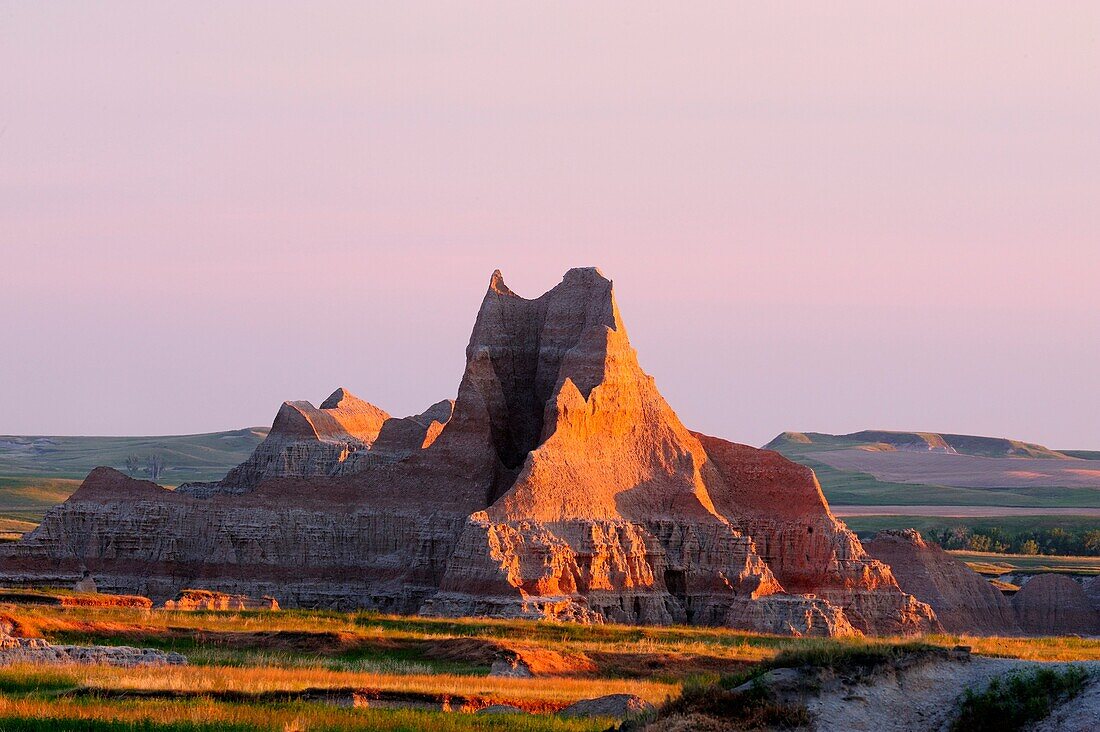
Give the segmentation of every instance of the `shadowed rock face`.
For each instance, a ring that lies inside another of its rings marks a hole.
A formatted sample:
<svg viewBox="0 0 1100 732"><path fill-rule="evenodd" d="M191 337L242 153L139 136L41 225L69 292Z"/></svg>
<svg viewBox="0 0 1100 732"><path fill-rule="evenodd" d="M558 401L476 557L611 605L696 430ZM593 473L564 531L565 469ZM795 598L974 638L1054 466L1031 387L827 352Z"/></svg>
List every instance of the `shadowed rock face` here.
<svg viewBox="0 0 1100 732"><path fill-rule="evenodd" d="M338 472L345 461L358 451L369 449L390 417L387 413L339 388L317 408L307 401L286 401L279 409L268 435L246 462L234 468L221 482L185 484L178 489L184 494L206 496L216 493L242 493L250 491L266 479L285 477L326 476Z"/></svg>
<svg viewBox="0 0 1100 732"><path fill-rule="evenodd" d="M1080 583L1065 575L1041 574L1026 580L1010 601L984 578L934 544L927 544L916 530L882 531L867 546L867 550L874 557L890 565L901 587L932 607L944 629L949 632L979 635L1091 635L1100 633L1100 613L1090 600L1087 590L1091 577Z"/></svg>
<svg viewBox="0 0 1100 732"><path fill-rule="evenodd" d="M494 273L473 330L457 397L412 417L396 419L340 390L317 408L298 402L283 405L267 441L220 483L171 491L98 468L70 500L50 512L39 529L7 551L2 574L23 581L57 581L89 569L102 590L138 592L160 599L196 587L252 596L273 595L284 606L366 607L431 614L476 614L640 623L689 622L795 634L907 633L938 627L931 609L900 590L888 566L866 555L856 537L831 515L813 473L775 454L687 431L636 361L608 280L596 269L574 269L556 287L534 301L519 297Z"/></svg>
<svg viewBox="0 0 1100 732"><path fill-rule="evenodd" d="M1021 631L1012 605L1005 596L984 578L934 544L927 544L918 532L912 529L904 531L882 531L866 547L870 554L891 567L901 587L932 607L944 629L949 632L985 635L1018 635Z"/></svg>
<svg viewBox="0 0 1100 732"><path fill-rule="evenodd" d="M1066 576L1055 574L1039 574L1026 581L1012 599L1012 603L1017 613L1021 627L1026 633L1034 635L1053 635L1076 634L1094 635L1100 633L1100 615L1092 605L1081 584Z"/></svg>

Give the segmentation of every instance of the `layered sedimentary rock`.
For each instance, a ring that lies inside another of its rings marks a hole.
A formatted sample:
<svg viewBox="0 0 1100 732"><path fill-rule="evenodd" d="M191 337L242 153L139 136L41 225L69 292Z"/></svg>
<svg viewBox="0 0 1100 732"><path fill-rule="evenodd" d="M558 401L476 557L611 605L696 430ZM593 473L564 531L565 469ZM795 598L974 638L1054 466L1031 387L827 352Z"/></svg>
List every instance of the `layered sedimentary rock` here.
<svg viewBox="0 0 1100 732"><path fill-rule="evenodd" d="M53 579L90 571L102 590L136 592L162 600L189 586L253 596L274 595L283 606L371 607L400 612L492 615L638 623L689 622L795 634L906 633L938 628L931 609L900 589L888 566L867 555L854 535L832 516L812 472L777 455L688 431L640 367L614 300L611 282L595 269L578 269L534 301L518 297L494 273L471 336L457 398L435 404L421 415L396 419L340 390L318 408L300 402L284 404L264 445L219 483L168 490L103 469L95 470L71 499L49 513L39 529L11 548L0 569L7 577Z"/></svg>
<svg viewBox="0 0 1100 732"><path fill-rule="evenodd" d="M343 388L338 388L318 407L307 401L286 401L279 410L267 436L246 462L231 470L223 480L217 483L196 483L179 486L183 494L207 496L213 493L246 493L265 480L283 477L323 477L339 472L343 463L360 450L368 450L378 436L389 415L379 408L352 395Z"/></svg>
<svg viewBox="0 0 1100 732"><path fill-rule="evenodd" d="M1027 580L1011 599L1016 611L1020 625L1025 633L1033 635L1055 635L1074 634L1091 635L1100 634L1100 615L1092 605L1081 584L1067 576L1055 574L1039 574Z"/></svg>
<svg viewBox="0 0 1100 732"><path fill-rule="evenodd" d="M255 598L242 595L234 595L206 590L184 589L175 600L169 600L164 603L165 610L190 611L216 611L220 610L229 611L264 610L274 611L280 609L278 601L272 597Z"/></svg>
<svg viewBox="0 0 1100 732"><path fill-rule="evenodd" d="M911 530L879 532L866 548L872 556L889 565L902 589L930 605L944 629L950 632L984 635L1018 635L1021 631L1014 608L1007 598L980 575L936 545L926 543L917 531Z"/></svg>
<svg viewBox="0 0 1100 732"><path fill-rule="evenodd" d="M146 648L137 648L126 646L98 646L54 645L41 638L31 638L12 635L13 624L6 619L0 619L0 667L12 664L55 665L84 664L122 667L186 665L187 659L178 653Z"/></svg>

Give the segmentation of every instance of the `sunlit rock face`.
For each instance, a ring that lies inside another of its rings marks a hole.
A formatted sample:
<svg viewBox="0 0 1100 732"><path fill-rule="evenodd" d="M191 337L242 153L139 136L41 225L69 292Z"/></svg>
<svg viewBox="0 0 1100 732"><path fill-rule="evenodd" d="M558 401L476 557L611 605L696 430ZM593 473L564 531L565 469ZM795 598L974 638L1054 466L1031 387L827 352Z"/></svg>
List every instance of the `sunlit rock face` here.
<svg viewBox="0 0 1100 732"><path fill-rule="evenodd" d="M939 627L930 608L900 590L888 566L866 555L856 537L832 516L812 472L777 455L686 430L637 361L615 301L611 282L596 269L574 269L554 288L535 300L518 297L495 272L475 323L457 396L412 417L395 418L339 389L318 408L297 401L284 404L264 445L219 483L183 487L173 492L99 468L70 500L52 510L39 529L7 551L3 573L23 581L54 580L89 569L102 589L166 597L190 587L277 598L282 606L368 607L410 613L554 618L587 622L694 623L800 635L919 632Z"/></svg>

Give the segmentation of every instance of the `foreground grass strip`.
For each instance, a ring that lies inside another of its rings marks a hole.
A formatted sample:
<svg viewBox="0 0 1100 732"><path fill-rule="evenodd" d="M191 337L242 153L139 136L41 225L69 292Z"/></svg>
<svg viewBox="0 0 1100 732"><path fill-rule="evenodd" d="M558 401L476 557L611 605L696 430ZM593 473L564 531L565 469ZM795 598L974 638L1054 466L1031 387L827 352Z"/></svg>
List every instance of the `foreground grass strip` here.
<svg viewBox="0 0 1100 732"><path fill-rule="evenodd" d="M325 667L338 671L417 676L433 672L462 677L488 673L488 664L462 661L445 662L424 657L422 649L443 638L468 638L496 642L523 642L558 651L585 653L600 661L603 675L624 677L655 676L668 681L703 671L730 673L738 664L764 662L785 651L805 646L807 639L767 636L719 628L684 627L590 626L539 621L419 618L366 613L296 610L273 612L175 612L121 608L67 608L3 605L0 614L16 620L21 627L55 642L142 645L183 652L193 664L214 666ZM936 635L922 638L923 642L948 648L958 644L971 646L977 654L1042 661L1100 660L1100 640L1075 638L988 638ZM822 642L838 648L866 645L867 639L833 639ZM266 634L286 637L250 640L233 634ZM888 638L880 642L905 643L912 639ZM692 665L691 656L709 661Z"/></svg>
<svg viewBox="0 0 1100 732"><path fill-rule="evenodd" d="M1069 668L1063 671L1042 668L1032 671L1011 673L1004 679L994 678L987 689L981 693L968 689L963 697L962 708L952 727L952 732L1009 732L1022 729L1025 725L1046 718L1055 706L1068 700L1080 693L1085 687L1087 674L1082 668Z"/></svg>
<svg viewBox="0 0 1100 732"><path fill-rule="evenodd" d="M535 715L480 715L450 712L372 709L345 709L316 704L278 704L254 705L216 702L209 700L181 701L145 701L12 699L0 697L0 730L111 730L134 730L194 732L261 730L285 730L289 732L334 732L338 730L382 732L420 732L424 730L443 732L495 732L509 730L524 732L597 732L607 729L613 721L608 719L577 720Z"/></svg>
<svg viewBox="0 0 1100 732"><path fill-rule="evenodd" d="M1073 661L1100 661L1100 640L1067 636L1035 637L987 637L965 636L925 636L922 641L949 648L957 644L970 647L973 653L984 656L1036 661L1064 662Z"/></svg>
<svg viewBox="0 0 1100 732"><path fill-rule="evenodd" d="M255 727L234 725L183 722L175 723L170 722L166 723L149 720L120 721L89 719L29 718L14 717L0 719L0 732L254 732Z"/></svg>
<svg viewBox="0 0 1100 732"><path fill-rule="evenodd" d="M361 688L400 692L486 698L527 708L556 708L579 700L617 693L635 694L652 703L659 703L680 693L680 685L649 680L581 678L518 678L467 676L439 674L417 675L395 675L336 671L320 668L254 668L203 666L185 666L161 668L118 668L102 666L59 666L56 675L67 680L66 687L79 686L113 690L201 692L234 692L252 694L275 692L300 692L311 688L324 689ZM17 687L41 676L41 670L32 665L15 665L0 668L0 688Z"/></svg>

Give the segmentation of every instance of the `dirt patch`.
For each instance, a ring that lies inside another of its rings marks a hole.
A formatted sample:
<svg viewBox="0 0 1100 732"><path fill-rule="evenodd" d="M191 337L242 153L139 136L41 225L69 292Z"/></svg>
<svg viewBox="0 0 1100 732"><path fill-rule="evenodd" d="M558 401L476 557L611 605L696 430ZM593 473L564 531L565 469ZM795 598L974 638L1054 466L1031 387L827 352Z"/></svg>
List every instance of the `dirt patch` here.
<svg viewBox="0 0 1100 732"><path fill-rule="evenodd" d="M169 628L168 633L175 637L190 637L200 644L236 650L284 651L333 656L356 650L366 649L391 650L400 645L387 639L369 638L347 631L292 631L288 630L270 631L217 631L195 630L188 628Z"/></svg>
<svg viewBox="0 0 1100 732"><path fill-rule="evenodd" d="M753 661L743 661L704 655L671 653L667 652L641 653L594 651L587 653L603 674L633 678L645 678L670 675L681 676L709 673L732 674L740 672L754 665Z"/></svg>
<svg viewBox="0 0 1100 732"><path fill-rule="evenodd" d="M819 729L871 730L878 732L907 732L914 729L936 730L946 728L956 717L960 709L960 696L968 689L984 691L992 680L1017 669L1035 667L1035 663L1003 659L973 658L970 662L948 661L921 665L899 672L879 675L872 683L857 685L838 684L824 689L820 695L807 701L807 707Z"/></svg>
<svg viewBox="0 0 1100 732"><path fill-rule="evenodd" d="M1084 732L1100 729L1100 677L1094 675L1091 682L1082 693L1056 709L1052 713L1047 719L1040 722L1033 728L1032 732Z"/></svg>

